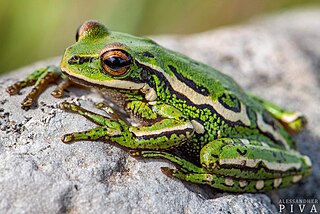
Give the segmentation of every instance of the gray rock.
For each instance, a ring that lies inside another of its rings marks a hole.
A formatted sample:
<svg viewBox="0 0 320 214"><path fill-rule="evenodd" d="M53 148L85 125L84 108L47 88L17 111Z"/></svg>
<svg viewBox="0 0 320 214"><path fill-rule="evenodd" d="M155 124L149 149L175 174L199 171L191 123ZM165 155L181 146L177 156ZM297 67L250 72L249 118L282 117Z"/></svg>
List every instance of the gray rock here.
<svg viewBox="0 0 320 214"><path fill-rule="evenodd" d="M289 12L258 20L246 25L224 28L209 32L182 37L170 36L154 37L159 44L183 53L219 69L232 76L245 88L284 107L303 111L309 119L309 125L306 131L296 137L301 152L310 156L314 165L313 175L301 183L279 191L274 191L268 194L231 194L218 192L210 187L188 184L165 176L159 171L161 166L172 166L168 163L160 160L135 159L119 148L98 142L78 142L72 145L64 145L59 138L65 133L85 130L95 125L78 115L64 112L57 108L57 104L63 100L77 100L81 105L89 107L102 99L99 95L80 89L72 89L67 93L69 97L59 100L49 96L54 87L49 88L40 96L37 108L25 111L20 108L20 103L30 89L23 90L20 96L9 96L5 91L6 87L16 81L23 78L34 69L50 64L58 64L59 60L55 59L35 64L4 76L0 80L0 213L180 213L275 213L279 208L278 200L289 198L320 198L320 157L318 153L320 149L320 108L319 79L320 59L320 9Z"/></svg>

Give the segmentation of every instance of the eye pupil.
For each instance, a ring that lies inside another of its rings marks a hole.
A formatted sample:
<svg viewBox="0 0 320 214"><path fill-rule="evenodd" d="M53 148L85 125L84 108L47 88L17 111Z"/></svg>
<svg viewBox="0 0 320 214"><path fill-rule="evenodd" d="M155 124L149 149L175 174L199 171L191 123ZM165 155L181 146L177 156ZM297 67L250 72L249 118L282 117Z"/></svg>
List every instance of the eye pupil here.
<svg viewBox="0 0 320 214"><path fill-rule="evenodd" d="M121 69L129 64L128 61L129 60L126 60L120 57L114 56L112 56L104 60L104 63L112 69L117 70Z"/></svg>

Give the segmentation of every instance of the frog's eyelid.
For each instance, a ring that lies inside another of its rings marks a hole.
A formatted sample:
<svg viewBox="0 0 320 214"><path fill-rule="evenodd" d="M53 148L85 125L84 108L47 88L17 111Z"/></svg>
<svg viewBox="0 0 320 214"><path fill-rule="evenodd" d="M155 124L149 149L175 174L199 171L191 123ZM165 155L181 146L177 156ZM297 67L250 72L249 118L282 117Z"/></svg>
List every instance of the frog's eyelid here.
<svg viewBox="0 0 320 214"><path fill-rule="evenodd" d="M101 56L107 52L113 50L122 50L128 52L125 50L130 49L125 45L123 44L118 42L114 42L114 43L109 44L103 48L100 52L100 56Z"/></svg>

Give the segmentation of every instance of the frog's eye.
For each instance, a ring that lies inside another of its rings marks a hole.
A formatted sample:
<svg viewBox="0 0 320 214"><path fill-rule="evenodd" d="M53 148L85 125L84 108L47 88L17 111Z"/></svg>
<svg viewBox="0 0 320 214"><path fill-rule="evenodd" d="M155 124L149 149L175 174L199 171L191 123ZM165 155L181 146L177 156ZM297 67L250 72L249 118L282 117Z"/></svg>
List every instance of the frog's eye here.
<svg viewBox="0 0 320 214"><path fill-rule="evenodd" d="M102 54L100 58L101 58L102 65L105 71L114 76L119 76L125 74L128 70L130 66L132 63L132 59L130 55L126 52L123 50L117 49L113 49L115 50L109 50Z"/></svg>

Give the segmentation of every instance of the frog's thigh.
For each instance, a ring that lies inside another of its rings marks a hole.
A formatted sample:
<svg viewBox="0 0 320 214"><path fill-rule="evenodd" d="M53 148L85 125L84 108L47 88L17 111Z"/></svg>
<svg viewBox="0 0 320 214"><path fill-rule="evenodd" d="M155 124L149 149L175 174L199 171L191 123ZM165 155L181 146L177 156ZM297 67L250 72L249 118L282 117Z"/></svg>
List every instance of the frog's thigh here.
<svg viewBox="0 0 320 214"><path fill-rule="evenodd" d="M201 150L200 157L200 161L203 167L214 174L229 176L246 179L260 179L279 178L291 175L295 175L300 177L308 175L311 170L311 163L309 157L300 155L297 151L293 151L282 150L269 147L267 145L263 146L259 145L259 142L254 140L244 139L223 138L210 142Z"/></svg>
<svg viewBox="0 0 320 214"><path fill-rule="evenodd" d="M219 189L224 191L235 192L262 192L285 187L291 185L299 180L297 176L293 175L285 176L281 178L271 179L262 179L254 180L230 177L226 176L206 173L202 174L196 173L185 173L179 170L174 170L167 168L163 168L164 173L171 176L178 178L178 179L188 181L194 183L210 185L214 188Z"/></svg>

